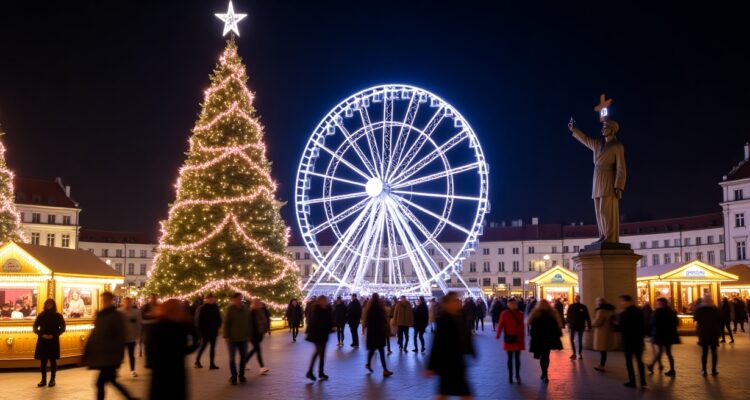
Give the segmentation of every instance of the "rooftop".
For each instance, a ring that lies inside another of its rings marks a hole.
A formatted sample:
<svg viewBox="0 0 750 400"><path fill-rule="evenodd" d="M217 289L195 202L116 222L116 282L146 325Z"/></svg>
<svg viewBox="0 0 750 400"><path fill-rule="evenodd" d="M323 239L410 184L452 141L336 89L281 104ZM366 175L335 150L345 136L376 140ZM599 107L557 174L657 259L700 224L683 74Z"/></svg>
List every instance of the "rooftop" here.
<svg viewBox="0 0 750 400"><path fill-rule="evenodd" d="M54 180L49 180L14 177L15 201L18 204L40 205L71 208L78 208L78 203L73 200L69 195L70 191L69 187L63 186L61 178L57 178Z"/></svg>
<svg viewBox="0 0 750 400"><path fill-rule="evenodd" d="M27 244L25 243L14 243L19 247L51 270L55 273L70 275L89 275L111 277L122 277L115 270L102 261L99 257L88 251Z"/></svg>
<svg viewBox="0 0 750 400"><path fill-rule="evenodd" d="M132 232L116 231L91 229L81 228L79 236L79 240L82 242L118 243L137 244L153 244L157 242L144 232Z"/></svg>

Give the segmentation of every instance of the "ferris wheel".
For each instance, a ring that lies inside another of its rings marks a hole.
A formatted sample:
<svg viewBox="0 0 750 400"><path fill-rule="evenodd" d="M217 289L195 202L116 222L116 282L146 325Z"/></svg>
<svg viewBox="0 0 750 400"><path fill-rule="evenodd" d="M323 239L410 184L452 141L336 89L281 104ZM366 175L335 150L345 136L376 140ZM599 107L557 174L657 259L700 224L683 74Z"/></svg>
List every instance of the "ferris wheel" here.
<svg viewBox="0 0 750 400"><path fill-rule="evenodd" d="M297 174L295 196L296 213L301 236L315 263L303 289L312 294L378 293L393 295L429 295L458 286L473 290L459 275L463 261L476 247L478 236L482 234L484 214L489 213L488 190L488 166L474 131L458 111L439 97L425 90L407 85L393 84L373 87L354 94L334 107L315 128L303 152Z"/></svg>

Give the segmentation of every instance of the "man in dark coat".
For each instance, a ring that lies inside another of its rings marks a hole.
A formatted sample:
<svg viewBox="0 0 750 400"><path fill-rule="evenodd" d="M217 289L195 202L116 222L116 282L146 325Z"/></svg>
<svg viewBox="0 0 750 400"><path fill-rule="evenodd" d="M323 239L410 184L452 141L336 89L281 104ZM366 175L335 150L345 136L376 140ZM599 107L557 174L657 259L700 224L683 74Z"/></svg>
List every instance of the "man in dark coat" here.
<svg viewBox="0 0 750 400"><path fill-rule="evenodd" d="M113 295L109 292L104 292L101 297L102 308L98 311L93 329L86 343L83 358L90 368L101 370L96 382L97 390L97 400L103 400L105 395L105 384L110 383L121 392L126 399L134 399L127 390L117 380L117 369L122 363L124 357L125 335L125 329L124 320L113 304Z"/></svg>
<svg viewBox="0 0 750 400"><path fill-rule="evenodd" d="M318 378L322 381L329 378L324 371L325 350L329 335L333 329L333 316L331 308L326 297L321 295L312 306L312 311L309 318L306 333L307 335L306 340L312 342L315 346L315 351L311 360L309 369L306 377L314 381L316 380L313 369L316 360L319 356L319 370Z"/></svg>
<svg viewBox="0 0 750 400"><path fill-rule="evenodd" d="M215 347L219 329L222 323L221 312L217 305L215 296L210 292L206 297L204 303L197 308L195 314L195 323L201 338L201 346L197 354L195 365L196 368L203 368L200 360L205 348L210 345L209 355L210 357L210 370L220 369L215 364Z"/></svg>
<svg viewBox="0 0 750 400"><path fill-rule="evenodd" d="M465 323L466 323L469 330L472 334L475 333L475 326L474 324L477 317L477 308L476 304L472 298L466 298L463 305L462 311Z"/></svg>
<svg viewBox="0 0 750 400"><path fill-rule="evenodd" d="M591 320L589 312L586 306L580 302L580 295L575 295L573 303L568 306L567 319L569 331L571 349L574 351L570 358L572 360L576 359L575 337L578 336L578 358L582 360L583 334L586 329L591 330Z"/></svg>
<svg viewBox="0 0 750 400"><path fill-rule="evenodd" d="M457 396L470 397L471 393L466 376L466 368L465 355L475 355L471 337L470 326L463 319L461 302L455 292L450 292L442 298L441 313L437 320L433 343L427 368L428 375L436 374L440 377L439 396Z"/></svg>
<svg viewBox="0 0 750 400"><path fill-rule="evenodd" d="M355 348L359 348L359 335L358 328L362 315L362 307L357 297L357 294L351 294L351 300L347 308L346 318L350 329L352 340L351 347Z"/></svg>
<svg viewBox="0 0 750 400"><path fill-rule="evenodd" d="M741 331L745 333L744 324L747 320L747 314L745 304L740 298L735 297L732 301L732 304L734 312L734 323L733 330L736 334L738 326L739 324Z"/></svg>
<svg viewBox="0 0 750 400"><path fill-rule="evenodd" d="M475 331L479 330L479 327L481 323L481 330L484 331L484 319L487 313L487 307L484 300L481 298L479 298L476 303L477 311L477 317L475 321L475 325L474 327Z"/></svg>
<svg viewBox="0 0 750 400"><path fill-rule="evenodd" d="M712 356L712 375L718 375L717 366L717 351L719 337L723 332L723 324L722 315L717 307L714 305L713 300L710 296L706 296L703 300L702 305L696 308L693 314L693 317L697 324L696 333L698 337L698 343L702 348L702 375L707 376L706 369L708 352L710 349Z"/></svg>
<svg viewBox="0 0 750 400"><path fill-rule="evenodd" d="M424 333L428 324L429 318L429 310L424 297L420 296L413 311L414 345L413 352L418 352L418 344L417 340L419 339L421 344L421 351L425 353L425 348Z"/></svg>
<svg viewBox="0 0 750 400"><path fill-rule="evenodd" d="M345 337L344 330L347 320L347 307L343 300L341 296L338 296L335 301L333 309L334 320L334 324L336 328L337 338L337 347L344 347L344 341Z"/></svg>
<svg viewBox="0 0 750 400"><path fill-rule="evenodd" d="M645 325L642 312L633 302L632 296L623 294L620 298L621 307L625 309L618 317L616 328L621 332L623 349L625 354L626 366L628 373L628 380L624 385L627 387L636 387L635 373L633 365L633 358L635 358L637 364L641 387L647 386L645 378L645 367L642 358L644 347Z"/></svg>
<svg viewBox="0 0 750 400"><path fill-rule="evenodd" d="M722 322L721 324L722 328L721 335L721 339L720 343L725 343L725 335L724 330L727 331L730 338L730 343L734 343L734 340L731 328L732 314L732 307L727 298L725 296L722 300L720 308L722 318Z"/></svg>
<svg viewBox="0 0 750 400"><path fill-rule="evenodd" d="M493 327L493 331L496 331L498 322L501 314L504 310L505 306L500 298L495 298L492 304L490 311L492 322Z"/></svg>
<svg viewBox="0 0 750 400"><path fill-rule="evenodd" d="M60 344L59 337L66 331L66 325L62 314L57 312L55 300L51 299L47 299L44 303L42 312L36 318L33 325L33 331L38 337L35 349L34 358L40 360L41 373L42 378L37 387L42 387L47 385L47 378L46 374L48 361L50 365L51 377L49 383L49 387L55 387L56 369L57 369L56 360L60 358Z"/></svg>

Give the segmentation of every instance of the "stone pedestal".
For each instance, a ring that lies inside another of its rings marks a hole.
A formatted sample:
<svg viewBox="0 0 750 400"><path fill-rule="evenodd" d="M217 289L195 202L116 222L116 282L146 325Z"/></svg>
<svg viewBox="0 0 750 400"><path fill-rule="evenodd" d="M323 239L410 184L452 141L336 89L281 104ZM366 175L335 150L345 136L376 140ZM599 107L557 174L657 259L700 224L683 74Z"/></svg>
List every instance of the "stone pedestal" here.
<svg viewBox="0 0 750 400"><path fill-rule="evenodd" d="M631 295L635 300L637 291L636 276L636 263L642 256L635 254L628 244L616 243L602 243L585 246L583 250L572 259L580 266L579 281L579 291L582 303L588 307L593 321L596 307L595 300L600 297L606 299L608 303L615 305L619 311L618 297L625 294ZM584 347L590 350L593 340L591 332L587 332L584 338Z"/></svg>

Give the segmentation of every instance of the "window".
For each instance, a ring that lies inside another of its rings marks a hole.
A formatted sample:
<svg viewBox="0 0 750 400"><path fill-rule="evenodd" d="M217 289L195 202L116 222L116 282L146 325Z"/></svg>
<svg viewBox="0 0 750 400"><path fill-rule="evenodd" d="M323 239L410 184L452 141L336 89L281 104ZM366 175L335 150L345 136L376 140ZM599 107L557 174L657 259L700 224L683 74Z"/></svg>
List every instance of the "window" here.
<svg viewBox="0 0 750 400"><path fill-rule="evenodd" d="M557 254L557 246L552 246L551 253L555 254L556 252Z"/></svg>
<svg viewBox="0 0 750 400"><path fill-rule="evenodd" d="M295 260L300 260L301 256L300 258L300 254L299 252L295 252L295 257L294 255Z"/></svg>
<svg viewBox="0 0 750 400"><path fill-rule="evenodd" d="M652 240L652 248L658 248L659 246L659 242L658 240L654 240L653 242Z"/></svg>
<svg viewBox="0 0 750 400"><path fill-rule="evenodd" d="M580 250L580 246L576 245L574 246L573 247L573 252L578 253Z"/></svg>
<svg viewBox="0 0 750 400"><path fill-rule="evenodd" d="M684 258L686 262L692 260L692 253L690 252L686 252L685 254L685 258Z"/></svg>
<svg viewBox="0 0 750 400"><path fill-rule="evenodd" d="M558 261L556 260L552 260L552 266L554 267L558 265Z"/></svg>
<svg viewBox="0 0 750 400"><path fill-rule="evenodd" d="M62 223L65 225L70 225L71 223L71 217L67 215L66 215L61 218L63 218Z"/></svg>
<svg viewBox="0 0 750 400"><path fill-rule="evenodd" d="M647 244L644 240L643 242L640 242L640 247L641 249L645 249Z"/></svg>
<svg viewBox="0 0 750 400"><path fill-rule="evenodd" d="M504 277L498 277L497 279L497 283L500 284L506 284L506 278Z"/></svg>
<svg viewBox="0 0 750 400"><path fill-rule="evenodd" d="M724 250L720 250L720 261L721 263L725 262L726 259L725 252Z"/></svg>
<svg viewBox="0 0 750 400"><path fill-rule="evenodd" d="M483 272L491 272L490 269L490 263L489 261L485 261L483 264Z"/></svg>
<svg viewBox="0 0 750 400"><path fill-rule="evenodd" d="M528 270L530 271L534 271L534 261L529 261L528 264Z"/></svg>
<svg viewBox="0 0 750 400"><path fill-rule="evenodd" d="M145 264L140 264L140 275L146 275L147 265Z"/></svg>
<svg viewBox="0 0 750 400"><path fill-rule="evenodd" d="M534 254L535 252L535 248L533 246L529 246L531 247L528 247L528 254Z"/></svg>
<svg viewBox="0 0 750 400"><path fill-rule="evenodd" d="M668 264L672 262L671 258L671 254L667 253L665 253L664 256L664 260L665 264Z"/></svg>
<svg viewBox="0 0 750 400"><path fill-rule="evenodd" d="M569 264L569 260L568 259L564 259L563 262L563 266L566 268L570 268Z"/></svg>
<svg viewBox="0 0 750 400"><path fill-rule="evenodd" d="M681 258L680 259L680 254L678 253L674 253L674 262L680 262Z"/></svg>
<svg viewBox="0 0 750 400"><path fill-rule="evenodd" d="M700 237L696 237L696 245L700 246L702 243L702 238Z"/></svg>
<svg viewBox="0 0 750 400"><path fill-rule="evenodd" d="M118 274L122 274L122 270L123 264L121 263L116 263L115 265L115 269Z"/></svg>
<svg viewBox="0 0 750 400"><path fill-rule="evenodd" d="M490 253L490 249L488 248L484 248L483 250L482 248L483 254L484 255L489 255Z"/></svg>
<svg viewBox="0 0 750 400"><path fill-rule="evenodd" d="M719 243L723 243L724 241L724 236L725 235L721 234L719 236Z"/></svg>
<svg viewBox="0 0 750 400"><path fill-rule="evenodd" d="M47 246L54 247L55 245L55 234L47 234Z"/></svg>
<svg viewBox="0 0 750 400"><path fill-rule="evenodd" d="M101 256L103 257L107 257L109 256L109 252L108 249L102 249L101 252Z"/></svg>
<svg viewBox="0 0 750 400"><path fill-rule="evenodd" d="M25 214L26 213L22 212L20 214L20 220L21 222L25 222Z"/></svg>
<svg viewBox="0 0 750 400"><path fill-rule="evenodd" d="M492 285L491 282L491 278L487 277L483 278L482 279L482 286L488 287Z"/></svg>
<svg viewBox="0 0 750 400"><path fill-rule="evenodd" d="M469 278L468 281L470 283L477 283L477 278Z"/></svg>
<svg viewBox="0 0 750 400"><path fill-rule="evenodd" d="M563 246L563 253L569 253L569 246Z"/></svg>
<svg viewBox="0 0 750 400"><path fill-rule="evenodd" d="M93 254L95 251L93 248L89 248L88 251Z"/></svg>
<svg viewBox="0 0 750 400"><path fill-rule="evenodd" d="M32 223L40 223L41 219L41 214L39 213L32 213Z"/></svg>
<svg viewBox="0 0 750 400"><path fill-rule="evenodd" d="M310 274L310 265L304 265L304 274L305 276L309 276Z"/></svg>
<svg viewBox="0 0 750 400"><path fill-rule="evenodd" d="M135 258L135 250L133 249L129 249L128 252L128 257L133 258Z"/></svg>
<svg viewBox="0 0 750 400"><path fill-rule="evenodd" d="M735 215L735 226L738 227L743 227L745 226L744 213L739 213Z"/></svg>
<svg viewBox="0 0 750 400"><path fill-rule="evenodd" d="M61 237L61 246L64 248L69 248L70 246L70 235L68 234L63 234Z"/></svg>
<svg viewBox="0 0 750 400"><path fill-rule="evenodd" d="M32 232L34 233L31 233L31 244L35 245L39 245L40 243L40 233L36 232Z"/></svg>
<svg viewBox="0 0 750 400"><path fill-rule="evenodd" d="M434 248L430 248L429 250L428 248L428 253L430 256L434 256L435 254L435 250ZM488 255L488 251L487 249L487 253Z"/></svg>
<svg viewBox="0 0 750 400"><path fill-rule="evenodd" d="M670 241L667 239L666 238L663 242L663 247L666 247L664 248L671 246L669 245Z"/></svg>
<svg viewBox="0 0 750 400"><path fill-rule="evenodd" d="M713 251L708 251L707 254L707 262L710 264L715 264L715 252Z"/></svg>
<svg viewBox="0 0 750 400"><path fill-rule="evenodd" d="M499 248L497 249L498 251L498 255L504 255L504 248Z"/></svg>
<svg viewBox="0 0 750 400"><path fill-rule="evenodd" d="M115 257L122 258L123 256L123 250L121 249L116 249L115 252Z"/></svg>
<svg viewBox="0 0 750 400"><path fill-rule="evenodd" d="M691 245L691 241L690 238L684 238L684 246L689 246Z"/></svg>
<svg viewBox="0 0 750 400"><path fill-rule="evenodd" d="M708 237L707 235L707 244L713 244L713 236L709 235Z"/></svg>
<svg viewBox="0 0 750 400"><path fill-rule="evenodd" d="M652 257L652 265L659 265L660 263L660 258L659 254L653 254Z"/></svg>
<svg viewBox="0 0 750 400"><path fill-rule="evenodd" d="M520 272L520 265L519 261L513 261L513 272Z"/></svg>
<svg viewBox="0 0 750 400"><path fill-rule="evenodd" d="M644 267L648 266L648 259L647 257L643 257L641 260L641 266Z"/></svg>
<svg viewBox="0 0 750 400"><path fill-rule="evenodd" d="M734 201L743 200L744 196L743 189L735 189L734 192Z"/></svg>
<svg viewBox="0 0 750 400"><path fill-rule="evenodd" d="M674 239L673 244L674 242L674 247L679 247L680 245L680 239L676 239L678 238Z"/></svg>
<svg viewBox="0 0 750 400"><path fill-rule="evenodd" d="M498 272L505 272L505 263L503 262L498 262Z"/></svg>
<svg viewBox="0 0 750 400"><path fill-rule="evenodd" d="M745 260L746 258L746 243L743 239L743 241L737 241L736 245L737 249L737 259L740 260Z"/></svg>
<svg viewBox="0 0 750 400"><path fill-rule="evenodd" d="M703 261L703 253L701 252L697 252L696 255L696 257L699 261Z"/></svg>
<svg viewBox="0 0 750 400"><path fill-rule="evenodd" d="M307 260L311 259L310 258L310 254L306 252L304 255L304 259Z"/></svg>
<svg viewBox="0 0 750 400"><path fill-rule="evenodd" d="M141 250L140 251L140 258L147 258L147 250L143 249Z"/></svg>
<svg viewBox="0 0 750 400"><path fill-rule="evenodd" d="M134 275L135 271L134 272L135 267L134 263L128 263L128 274L130 275Z"/></svg>
<svg viewBox="0 0 750 400"><path fill-rule="evenodd" d="M521 278L513 278L513 286L521 286Z"/></svg>
<svg viewBox="0 0 750 400"><path fill-rule="evenodd" d="M47 223L50 224L56 224L56 215L52 214L48 214Z"/></svg>
<svg viewBox="0 0 750 400"><path fill-rule="evenodd" d="M512 254L519 254L519 249L516 247L515 246L512 250Z"/></svg>
<svg viewBox="0 0 750 400"><path fill-rule="evenodd" d="M469 272L473 273L476 272L476 262L470 262Z"/></svg>

